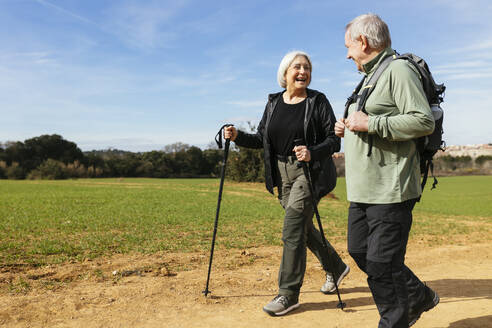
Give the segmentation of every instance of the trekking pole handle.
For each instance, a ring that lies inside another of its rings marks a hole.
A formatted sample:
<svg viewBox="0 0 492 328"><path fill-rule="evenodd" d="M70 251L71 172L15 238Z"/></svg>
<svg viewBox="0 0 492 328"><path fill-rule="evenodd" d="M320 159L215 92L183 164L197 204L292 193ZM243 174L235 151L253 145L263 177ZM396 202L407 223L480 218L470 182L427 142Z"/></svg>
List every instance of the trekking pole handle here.
<svg viewBox="0 0 492 328"><path fill-rule="evenodd" d="M304 139L300 138L296 138L295 140L294 138L294 146L300 146L305 145ZM304 162L298 162L297 167L299 167L299 168L308 163Z"/></svg>
<svg viewBox="0 0 492 328"><path fill-rule="evenodd" d="M305 143L303 139L301 138L298 138L294 139L294 146L298 146L305 145Z"/></svg>
<svg viewBox="0 0 492 328"><path fill-rule="evenodd" d="M215 137L215 140L219 149L222 149L222 143L223 131L225 127L234 126L233 124L224 124L219 130ZM230 138L226 138L226 143L228 146L230 142Z"/></svg>
<svg viewBox="0 0 492 328"><path fill-rule="evenodd" d="M235 125L231 124L225 124L223 128L229 127L233 127ZM224 138L226 139L226 141L231 139L229 138Z"/></svg>

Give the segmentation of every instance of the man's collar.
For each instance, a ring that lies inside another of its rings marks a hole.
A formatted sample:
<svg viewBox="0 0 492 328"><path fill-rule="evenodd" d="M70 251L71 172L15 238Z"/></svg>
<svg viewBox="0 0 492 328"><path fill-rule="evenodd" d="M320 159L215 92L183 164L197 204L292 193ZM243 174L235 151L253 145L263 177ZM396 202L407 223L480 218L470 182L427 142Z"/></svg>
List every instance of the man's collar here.
<svg viewBox="0 0 492 328"><path fill-rule="evenodd" d="M395 53L395 52L391 47L387 47L379 53L372 59L370 61L363 65L364 74L368 75L372 73L382 60L388 56L396 54Z"/></svg>

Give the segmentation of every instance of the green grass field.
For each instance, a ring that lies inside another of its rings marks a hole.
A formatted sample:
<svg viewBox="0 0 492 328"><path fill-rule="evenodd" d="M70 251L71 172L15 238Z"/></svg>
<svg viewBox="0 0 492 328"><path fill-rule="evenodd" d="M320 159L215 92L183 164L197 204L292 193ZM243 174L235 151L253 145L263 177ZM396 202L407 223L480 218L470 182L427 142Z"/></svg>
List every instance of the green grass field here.
<svg viewBox="0 0 492 328"><path fill-rule="evenodd" d="M60 181L22 181L0 180L0 266L24 263L38 265L84 259L119 253L171 251L209 251L218 194L218 179L81 179ZM428 184L421 203L416 206L411 238L422 238L428 241L441 243L489 241L492 229L492 176L440 177L438 188L431 191ZM239 184L226 181L221 208L216 248L240 248L281 244L282 210L276 198L265 191L263 184ZM345 193L345 180L341 178L334 193L338 199L323 199L320 208L326 234L331 241L345 241L347 204Z"/></svg>

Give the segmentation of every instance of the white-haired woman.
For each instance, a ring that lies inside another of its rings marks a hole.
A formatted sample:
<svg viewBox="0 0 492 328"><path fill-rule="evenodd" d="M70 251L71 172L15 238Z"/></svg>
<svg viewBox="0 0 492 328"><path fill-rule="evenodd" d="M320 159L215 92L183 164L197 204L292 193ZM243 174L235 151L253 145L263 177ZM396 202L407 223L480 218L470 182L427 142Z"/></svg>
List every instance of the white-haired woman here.
<svg viewBox="0 0 492 328"><path fill-rule="evenodd" d="M263 116L255 134L249 134L241 131L232 126L224 129L224 138L229 138L238 145L249 148L264 148L264 155L266 188L273 194L273 188L278 187L278 198L285 211L284 224L282 233L283 253L279 271L279 291L277 296L262 309L269 314L276 316L285 314L299 306L298 298L303 281L306 265L306 246L316 255L326 272L326 280L320 291L331 294L335 289L334 276L338 285L349 272L349 268L329 243L327 248L323 247L321 234L313 225L313 206L306 178L298 161L310 162L310 174L317 201L334 188L336 181L336 171L332 159L332 154L340 150L340 139L333 133L336 119L330 104L324 94L307 88L311 81L312 63L307 53L295 50L286 54L280 63L277 76L279 85L286 90L269 95ZM303 146L294 146L295 139L303 139Z"/></svg>

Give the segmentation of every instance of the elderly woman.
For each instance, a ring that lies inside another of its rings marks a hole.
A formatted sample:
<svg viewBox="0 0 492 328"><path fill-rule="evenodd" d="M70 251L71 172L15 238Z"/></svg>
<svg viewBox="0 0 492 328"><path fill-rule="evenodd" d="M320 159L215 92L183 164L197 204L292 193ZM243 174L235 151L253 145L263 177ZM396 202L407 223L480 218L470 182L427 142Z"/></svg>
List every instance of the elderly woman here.
<svg viewBox="0 0 492 328"><path fill-rule="evenodd" d="M340 139L334 133L335 117L332 109L324 94L307 88L311 80L312 65L308 54L300 51L294 51L286 54L280 63L277 76L279 85L286 90L269 95L263 116L255 134L248 134L231 126L224 129L224 137L229 138L238 145L249 148L264 148L264 154L266 189L273 194L273 188L277 186L279 199L285 213L282 235L283 245L283 253L279 271L279 291L277 296L262 309L272 316L283 315L300 306L298 300L306 268L306 246L315 254L326 272L326 281L320 290L327 294L335 291L335 276L337 287L350 270L330 244L324 249L321 233L313 226L313 216L314 210L307 180L299 161L309 162L310 172L316 200L318 200L334 188L336 181L336 172L331 155L340 150ZM303 145L294 146L295 139L303 139Z"/></svg>

